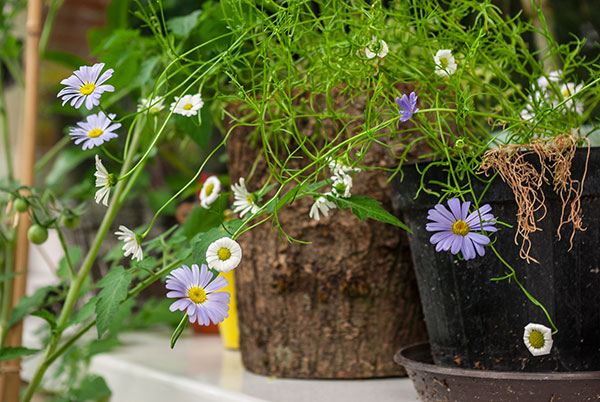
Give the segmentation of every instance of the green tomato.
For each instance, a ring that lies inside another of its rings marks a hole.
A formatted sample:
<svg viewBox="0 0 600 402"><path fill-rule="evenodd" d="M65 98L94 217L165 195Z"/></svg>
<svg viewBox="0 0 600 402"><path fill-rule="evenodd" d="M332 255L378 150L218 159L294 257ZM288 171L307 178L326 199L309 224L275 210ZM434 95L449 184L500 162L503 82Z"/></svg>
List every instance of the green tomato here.
<svg viewBox="0 0 600 402"><path fill-rule="evenodd" d="M22 213L27 212L29 208L29 203L28 205L27 201L22 198L17 198L14 202L14 206L16 210L20 213Z"/></svg>
<svg viewBox="0 0 600 402"><path fill-rule="evenodd" d="M28 239L33 243L38 245L42 244L47 240L48 236L48 232L46 228L40 225L36 224L34 224L29 228L28 233Z"/></svg>
<svg viewBox="0 0 600 402"><path fill-rule="evenodd" d="M72 214L61 215L61 225L66 228L72 230L76 229L79 226L80 220L79 216Z"/></svg>

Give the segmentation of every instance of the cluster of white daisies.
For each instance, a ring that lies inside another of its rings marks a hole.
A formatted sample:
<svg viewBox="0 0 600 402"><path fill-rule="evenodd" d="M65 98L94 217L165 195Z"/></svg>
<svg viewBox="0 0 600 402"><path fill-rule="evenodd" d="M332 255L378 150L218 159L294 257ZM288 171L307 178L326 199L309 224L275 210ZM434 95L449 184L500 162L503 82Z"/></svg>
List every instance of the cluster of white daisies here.
<svg viewBox="0 0 600 402"><path fill-rule="evenodd" d="M109 69L101 74L105 63L97 63L92 66L82 66L69 77L60 82L66 86L56 95L63 100L63 106L68 102L77 109L84 105L89 110L100 104L100 97L105 92L114 92L114 87L105 83L112 75L115 70ZM76 144L84 143L81 149L85 150L100 146L105 142L118 136L114 131L121 127L120 123L114 123L115 115L111 114L107 115L101 110L99 113L87 116L85 122L78 122L77 127L70 129L70 134L74 139ZM207 248L206 259L209 267L221 272L227 272L233 269L240 263L242 254L239 244L233 240L225 237L214 242ZM95 201L107 207L110 194L110 188L116 185L118 179L116 175L109 173L102 163L98 155L95 155L96 177L96 187L100 187L95 194ZM143 251L141 245L142 237L121 224L115 235L125 243L123 247L125 257L130 256L138 261L143 260ZM171 112L189 117L197 114L204 104L200 94L175 97L175 101L171 105ZM208 207L216 198L220 190L220 181L215 177L208 179L203 188L204 197L203 206ZM137 111L147 110L149 114L157 114L164 108L163 104L164 98L157 97L151 100L142 99Z"/></svg>
<svg viewBox="0 0 600 402"><path fill-rule="evenodd" d="M521 111L520 115L523 120L529 120L534 118L539 110L550 108L556 108L562 102L566 100L561 110L564 115L569 111L582 115L584 111L583 103L579 100L570 98L583 89L583 84L576 84L573 82L566 82L563 78L563 72L560 70L549 72L548 77L542 76L537 79L536 84L528 96L527 100L528 102L525 108Z"/></svg>
<svg viewBox="0 0 600 402"><path fill-rule="evenodd" d="M328 199L327 197L332 195L340 198L349 198L351 195L351 191L353 184L353 179L352 175L355 173L360 172L359 168L353 167L346 164L340 160L332 160L329 161L328 166L332 173L330 180L332 182L331 187L331 191L314 197L314 202L309 213L309 217L317 221L320 221L320 214L326 217L329 215L329 210L336 208L336 204Z"/></svg>

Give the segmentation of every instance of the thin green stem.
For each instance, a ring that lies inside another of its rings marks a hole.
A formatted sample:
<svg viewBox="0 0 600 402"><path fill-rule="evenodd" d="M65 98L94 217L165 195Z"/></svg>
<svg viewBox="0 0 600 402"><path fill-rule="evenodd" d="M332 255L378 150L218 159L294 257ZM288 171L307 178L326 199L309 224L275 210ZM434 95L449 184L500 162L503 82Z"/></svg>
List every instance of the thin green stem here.
<svg viewBox="0 0 600 402"><path fill-rule="evenodd" d="M46 152L35 164L35 172L38 173L44 169L47 164L64 148L69 144L70 140L70 136L63 136L60 140L53 145L51 149Z"/></svg>
<svg viewBox="0 0 600 402"><path fill-rule="evenodd" d="M0 68L0 130L2 130L3 146L5 154L5 159L7 170L8 178L11 182L14 176L12 154L12 149L11 145L9 128L7 116L5 91L4 84L4 79L3 75L2 68Z"/></svg>
<svg viewBox="0 0 600 402"><path fill-rule="evenodd" d="M12 279L5 279L2 285L2 295L0 315L0 347L3 347L5 342L6 336L8 332L8 321L10 312L12 289L11 287L12 283ZM5 241L3 264L3 269L2 273L6 277L12 273L13 268L15 241L13 235L13 239Z"/></svg>

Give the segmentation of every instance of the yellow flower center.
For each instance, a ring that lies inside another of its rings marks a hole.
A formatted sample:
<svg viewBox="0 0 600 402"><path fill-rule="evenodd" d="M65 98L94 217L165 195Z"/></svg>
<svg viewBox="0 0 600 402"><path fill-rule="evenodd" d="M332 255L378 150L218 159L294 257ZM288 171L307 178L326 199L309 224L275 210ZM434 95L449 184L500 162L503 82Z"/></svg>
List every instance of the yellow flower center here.
<svg viewBox="0 0 600 402"><path fill-rule="evenodd" d="M228 248L222 247L218 250L217 254L218 258L222 261L226 261L227 260L231 257L231 252Z"/></svg>
<svg viewBox="0 0 600 402"><path fill-rule="evenodd" d="M155 107L151 107L149 111L151 115L152 114L156 114L160 112L160 110L156 105Z"/></svg>
<svg viewBox="0 0 600 402"><path fill-rule="evenodd" d="M205 302L207 298L204 289L196 286L189 289L188 294L189 299L193 302L197 304L199 304Z"/></svg>
<svg viewBox="0 0 600 402"><path fill-rule="evenodd" d="M564 96L567 97L571 96L569 89L568 88L564 90L563 93Z"/></svg>
<svg viewBox="0 0 600 402"><path fill-rule="evenodd" d="M254 201L253 202L253 197L251 195L247 195L246 198L246 199L250 205L253 205Z"/></svg>
<svg viewBox="0 0 600 402"><path fill-rule="evenodd" d="M96 86L92 83L85 83L80 89L80 93L84 95L89 95L94 91L95 87Z"/></svg>
<svg viewBox="0 0 600 402"><path fill-rule="evenodd" d="M214 184L207 184L205 192L206 196L210 196L213 191L214 187Z"/></svg>
<svg viewBox="0 0 600 402"><path fill-rule="evenodd" d="M529 341L532 347L536 348L537 349L543 348L545 344L545 340L544 336L541 331L537 330L532 330L529 336Z"/></svg>
<svg viewBox="0 0 600 402"><path fill-rule="evenodd" d="M185 110L190 110L193 106L193 105L189 103L183 106L184 111Z"/></svg>
<svg viewBox="0 0 600 402"><path fill-rule="evenodd" d="M444 57L442 57L441 59L440 57L440 62L443 68L444 66L444 68L448 67L449 63L448 59Z"/></svg>
<svg viewBox="0 0 600 402"><path fill-rule="evenodd" d="M96 138L103 134L103 130L99 129L92 129L88 134L89 137L92 138Z"/></svg>
<svg viewBox="0 0 600 402"><path fill-rule="evenodd" d="M469 233L470 229L468 225L462 220L457 220L452 226L452 231L453 233L461 236L465 236Z"/></svg>

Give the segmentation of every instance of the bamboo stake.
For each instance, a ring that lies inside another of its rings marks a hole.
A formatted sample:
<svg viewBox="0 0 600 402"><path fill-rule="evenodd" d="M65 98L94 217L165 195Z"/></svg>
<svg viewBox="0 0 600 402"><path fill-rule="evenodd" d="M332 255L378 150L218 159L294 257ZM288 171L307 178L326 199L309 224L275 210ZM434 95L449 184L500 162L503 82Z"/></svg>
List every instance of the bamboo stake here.
<svg viewBox="0 0 600 402"><path fill-rule="evenodd" d="M17 155L18 164L16 174L17 179L24 185L30 186L34 184L35 149L37 128L38 96L39 44L41 31L42 11L42 0L29 0L27 10L27 32L25 52L25 91L23 132L19 137ZM20 219L17 235L14 270L25 272L13 278L13 287L12 302L13 308L25 294L26 287L29 244L27 236L27 232L30 224L29 219ZM0 385L0 400L7 402L18 402L21 383L20 374L20 360L11 360L3 367ZM17 323L7 335L6 346L21 346L22 340L22 323ZM26 218L25 214L20 218Z"/></svg>

